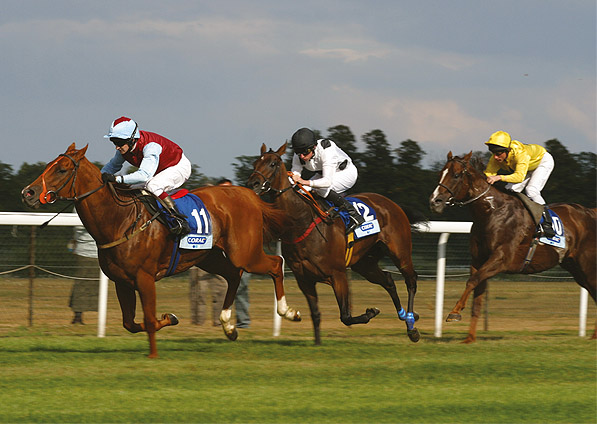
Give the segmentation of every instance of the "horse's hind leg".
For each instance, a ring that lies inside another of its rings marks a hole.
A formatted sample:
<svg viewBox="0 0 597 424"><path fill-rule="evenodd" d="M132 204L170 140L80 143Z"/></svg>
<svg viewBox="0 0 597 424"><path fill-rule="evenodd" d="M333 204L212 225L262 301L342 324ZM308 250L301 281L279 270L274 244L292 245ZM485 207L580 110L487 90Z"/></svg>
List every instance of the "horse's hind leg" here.
<svg viewBox="0 0 597 424"><path fill-rule="evenodd" d="M360 274L372 283L381 285L389 294L394 304L399 319L406 322L407 329L407 333L412 342L418 342L420 338L420 334L417 328L413 325L419 318L418 314L413 311L414 295L416 292L416 274L413 269L413 274L403 273L409 289L409 297L408 312L405 311L401 304L394 280L389 272L381 270L378 265L378 259L368 255L352 266L352 269Z"/></svg>
<svg viewBox="0 0 597 424"><path fill-rule="evenodd" d="M288 306L285 296L284 288L283 261L282 257L275 255L266 255L262 250L262 255L261 259L250 263L250 267L247 267L247 272L270 275L270 276L274 282L275 291L277 302L277 314L290 321L301 321L301 315L299 311Z"/></svg>

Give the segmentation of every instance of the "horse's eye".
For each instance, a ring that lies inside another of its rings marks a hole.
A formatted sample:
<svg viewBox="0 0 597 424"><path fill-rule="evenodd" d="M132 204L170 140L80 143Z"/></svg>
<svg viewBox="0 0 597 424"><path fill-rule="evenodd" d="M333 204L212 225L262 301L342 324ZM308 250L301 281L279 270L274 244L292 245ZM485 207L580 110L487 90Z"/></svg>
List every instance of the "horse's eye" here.
<svg viewBox="0 0 597 424"><path fill-rule="evenodd" d="M463 175L459 172L458 172L454 174L454 178L460 178L461 175Z"/></svg>
<svg viewBox="0 0 597 424"><path fill-rule="evenodd" d="M64 174L68 171L65 169L59 169L58 172L60 174Z"/></svg>
<svg viewBox="0 0 597 424"><path fill-rule="evenodd" d="M276 166L276 163L275 162L271 162L270 164L270 168L271 166L272 168Z"/></svg>

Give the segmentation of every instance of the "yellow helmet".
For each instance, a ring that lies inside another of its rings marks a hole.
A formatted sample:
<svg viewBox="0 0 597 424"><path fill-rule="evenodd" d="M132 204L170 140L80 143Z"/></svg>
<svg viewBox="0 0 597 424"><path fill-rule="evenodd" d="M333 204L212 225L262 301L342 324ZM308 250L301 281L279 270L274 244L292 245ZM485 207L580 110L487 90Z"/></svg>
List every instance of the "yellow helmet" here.
<svg viewBox="0 0 597 424"><path fill-rule="evenodd" d="M512 140L510 135L506 132L502 131L498 131L493 133L487 142L485 142L491 152L505 151L509 150L510 146Z"/></svg>

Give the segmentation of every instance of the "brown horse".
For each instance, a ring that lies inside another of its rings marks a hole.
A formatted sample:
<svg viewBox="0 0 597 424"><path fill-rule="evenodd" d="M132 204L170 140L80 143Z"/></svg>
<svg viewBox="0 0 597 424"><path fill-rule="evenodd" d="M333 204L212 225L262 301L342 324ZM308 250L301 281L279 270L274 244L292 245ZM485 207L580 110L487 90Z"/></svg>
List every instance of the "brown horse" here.
<svg viewBox="0 0 597 424"><path fill-rule="evenodd" d="M464 309L469 295L474 290L471 325L465 343L475 342L476 328L482 305L482 296L486 289L488 279L500 273L529 274L547 270L559 264L572 275L578 284L587 290L595 301L596 295L596 234L597 218L596 211L577 204L554 204L549 206L560 218L564 226L566 247L562 248L539 243L531 259L531 247L536 231L535 223L518 197L500 190L488 183L483 173L471 163L472 152L462 157L452 156L451 151L447 157L448 161L440 173L440 182L430 197L430 209L441 214L448 205L469 205L473 218L470 240L472 260L470 275L464 292L447 318L448 322L461 320L460 311Z"/></svg>
<svg viewBox="0 0 597 424"><path fill-rule="evenodd" d="M338 219L330 225L319 223L312 207L302 200L290 183L282 157L286 150L286 143L275 152L262 144L261 156L254 164L254 171L248 179L248 186L261 196L271 194L277 207L286 211L293 224L280 234L282 241L282 252L309 304L314 329L315 343L320 345L320 313L315 285L318 281L332 285L340 310L340 319L346 325L367 323L380 312L377 308L369 308L360 316L351 316L350 295L346 272L347 265L371 282L382 286L390 294L400 319L406 322L408 336L415 343L421 336L413 324L419 316L412 310L417 286L417 276L412 262L411 223L402 208L385 197L372 193L364 193L355 196L375 209L382 232L356 240L351 258L346 262L347 241L344 224ZM406 314L402 307L391 274L379 268L378 261L385 255L389 256L404 277L408 293L408 304Z"/></svg>
<svg viewBox="0 0 597 424"><path fill-rule="evenodd" d="M300 314L287 306L283 286L283 262L281 257L266 255L263 250L264 232L281 228L285 221L284 215L257 197L251 190L241 187L208 187L191 191L202 199L212 218L213 248L206 250L181 249L178 263L174 270L168 271L174 245L178 241L149 212L132 190L122 191L102 183L100 171L85 156L87 147L77 151L74 142L66 151L47 165L43 173L22 191L23 200L28 206L35 207L58 200L73 200L79 217L100 248L98 253L101 269L116 285L117 294L122 312L124 328L133 333L144 331L148 333L151 359L158 356L155 333L163 327L178 324L178 319L172 314L164 314L159 321L156 317L156 295L155 282L169 274L179 273L195 265L209 272L221 275L228 281L228 287L220 319L226 336L233 341L237 338L236 327L230 323L232 305L243 271L270 275L274 282L279 314L290 320L300 320ZM144 316L142 324L135 322L136 296L135 291L139 292Z"/></svg>

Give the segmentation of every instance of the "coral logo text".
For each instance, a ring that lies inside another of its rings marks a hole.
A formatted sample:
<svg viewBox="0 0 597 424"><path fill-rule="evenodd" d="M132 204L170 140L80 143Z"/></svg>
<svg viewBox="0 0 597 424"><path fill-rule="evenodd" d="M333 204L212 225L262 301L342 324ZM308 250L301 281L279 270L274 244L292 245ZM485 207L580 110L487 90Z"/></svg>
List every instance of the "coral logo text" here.
<svg viewBox="0 0 597 424"><path fill-rule="evenodd" d="M368 223L364 223L360 228L364 231L369 230L374 228L374 224L370 222Z"/></svg>
<svg viewBox="0 0 597 424"><path fill-rule="evenodd" d="M201 236L192 236L187 238L187 240L189 244L205 244L207 240L207 237Z"/></svg>

